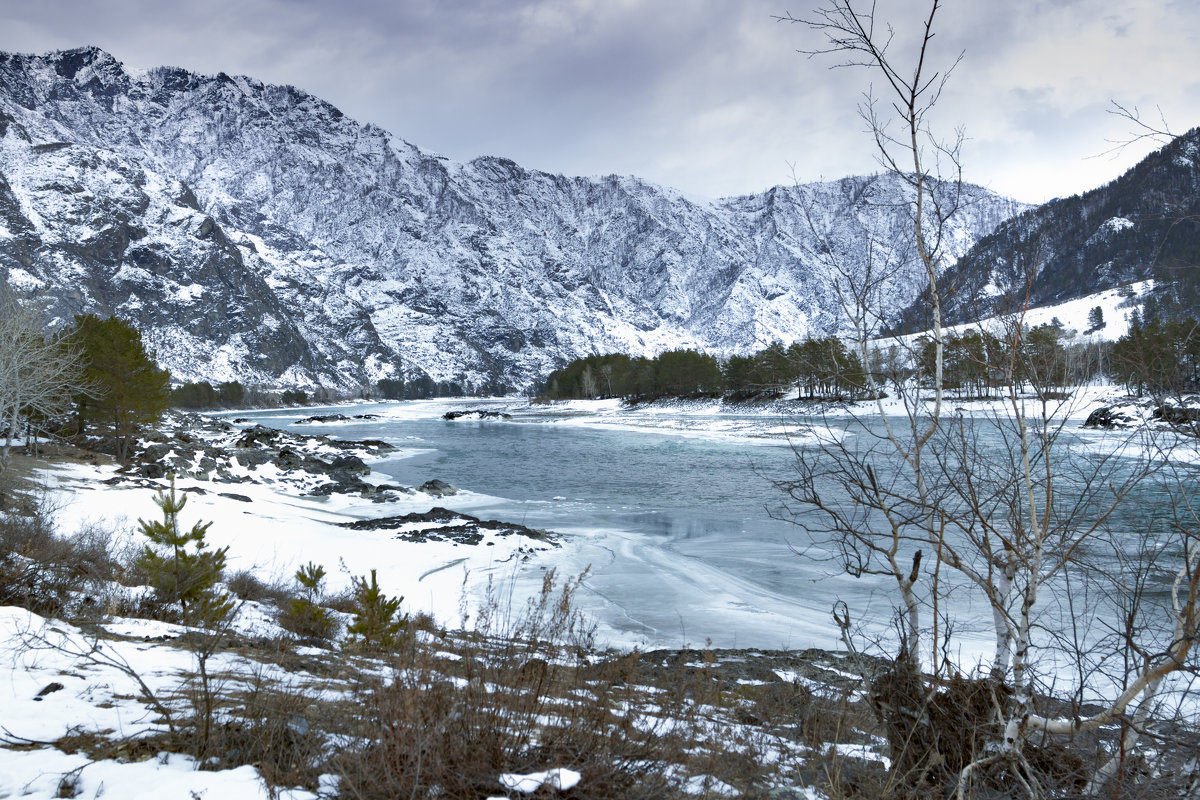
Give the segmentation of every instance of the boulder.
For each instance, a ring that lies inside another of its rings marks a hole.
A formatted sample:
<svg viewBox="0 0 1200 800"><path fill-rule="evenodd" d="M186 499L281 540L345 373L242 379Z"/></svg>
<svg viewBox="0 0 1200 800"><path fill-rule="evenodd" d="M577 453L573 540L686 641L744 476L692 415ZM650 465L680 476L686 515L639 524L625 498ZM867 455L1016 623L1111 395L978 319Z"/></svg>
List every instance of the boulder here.
<svg viewBox="0 0 1200 800"><path fill-rule="evenodd" d="M335 457L328 465L331 471L358 476L364 476L370 474L370 469L361 458L353 455L344 455Z"/></svg>
<svg viewBox="0 0 1200 800"><path fill-rule="evenodd" d="M234 447L239 449L266 446L274 443L281 435L280 431L260 425L256 425L243 430L241 437L235 442Z"/></svg>
<svg viewBox="0 0 1200 800"><path fill-rule="evenodd" d="M497 411L478 409L472 410L452 411L444 413L443 418L451 421L466 417L478 419L511 419L511 414Z"/></svg>
<svg viewBox="0 0 1200 800"><path fill-rule="evenodd" d="M436 497L452 496L458 494L458 489L452 485L438 479L432 479L419 486L418 490Z"/></svg>
<svg viewBox="0 0 1200 800"><path fill-rule="evenodd" d="M272 454L264 450L252 449L243 449L233 453L233 458L240 465L252 470L263 464L270 463L274 461Z"/></svg>
<svg viewBox="0 0 1200 800"><path fill-rule="evenodd" d="M1165 405L1161 405L1152 411L1152 417L1157 420L1161 420L1175 426L1189 425L1200 422L1200 408L1195 408Z"/></svg>
<svg viewBox="0 0 1200 800"><path fill-rule="evenodd" d="M1091 428L1111 429L1130 425L1136 422L1133 418L1113 407L1105 406L1093 410L1081 427Z"/></svg>

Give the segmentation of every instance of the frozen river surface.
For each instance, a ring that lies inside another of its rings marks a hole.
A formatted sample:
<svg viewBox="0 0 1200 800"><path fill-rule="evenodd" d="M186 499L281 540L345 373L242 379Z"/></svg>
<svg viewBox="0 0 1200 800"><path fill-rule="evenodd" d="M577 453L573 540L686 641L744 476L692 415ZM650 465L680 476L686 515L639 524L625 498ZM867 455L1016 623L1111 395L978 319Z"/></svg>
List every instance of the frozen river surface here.
<svg viewBox="0 0 1200 800"><path fill-rule="evenodd" d="M835 600L845 600L855 615L886 638L892 599L886 583L850 579L812 549L804 529L775 517L785 497L771 482L794 475L795 448L813 445L806 419L661 410L629 412L614 405L570 413L558 409L517 414L512 420L443 420L444 411L483 407L503 411L504 402L472 401L428 401L337 409L347 414L379 413L381 419L330 424L291 425L313 410L253 414L262 423L350 439L379 438L401 447L404 456L371 465L374 471L410 487L438 477L468 492L438 502L454 510L556 531L565 538L565 548L520 567L505 567L520 597L541 583L541 569L552 566L568 577L590 569L578 605L598 621L601 639L616 645L652 647L698 646L776 648L839 647L830 611ZM967 661L985 654L989 635L982 625L977 632L963 630ZM407 587L408 597L419 595L420 587Z"/></svg>

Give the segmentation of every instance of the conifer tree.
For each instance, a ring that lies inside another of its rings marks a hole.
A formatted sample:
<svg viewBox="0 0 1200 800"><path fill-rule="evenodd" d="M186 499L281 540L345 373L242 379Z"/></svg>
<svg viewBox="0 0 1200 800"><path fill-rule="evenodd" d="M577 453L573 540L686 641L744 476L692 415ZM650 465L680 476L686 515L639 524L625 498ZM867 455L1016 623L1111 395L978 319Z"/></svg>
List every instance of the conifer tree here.
<svg viewBox="0 0 1200 800"><path fill-rule="evenodd" d="M107 426L118 441L117 459L125 461L130 445L139 425L157 421L168 406L170 374L155 363L154 356L145 349L139 331L129 323L114 317L101 319L92 314L76 316L69 340L81 353L85 380L91 391L76 397L76 404L81 426L91 423Z"/></svg>
<svg viewBox="0 0 1200 800"><path fill-rule="evenodd" d="M164 513L161 521L139 520L141 531L149 540L136 564L146 575L160 603L167 605L179 603L185 620L207 625L224 619L233 608L233 602L228 596L216 589L225 565L227 547L209 551L204 538L212 522L196 522L188 531L181 530L178 518L187 501L186 495L177 494L172 474L169 489L157 491L154 501Z"/></svg>
<svg viewBox="0 0 1200 800"><path fill-rule="evenodd" d="M332 638L338 630L339 623L329 610L319 604L323 589L323 582L326 575L325 568L311 561L297 570L294 576L301 588L301 596L291 600L286 611L281 615L280 622L283 627L302 636L325 640Z"/></svg>
<svg viewBox="0 0 1200 800"><path fill-rule="evenodd" d="M377 583L376 570L371 570L369 583L364 577L354 578L354 620L347 628L348 640L352 643L370 649L391 649L399 643L407 623L407 616L398 614L403 597L387 597Z"/></svg>

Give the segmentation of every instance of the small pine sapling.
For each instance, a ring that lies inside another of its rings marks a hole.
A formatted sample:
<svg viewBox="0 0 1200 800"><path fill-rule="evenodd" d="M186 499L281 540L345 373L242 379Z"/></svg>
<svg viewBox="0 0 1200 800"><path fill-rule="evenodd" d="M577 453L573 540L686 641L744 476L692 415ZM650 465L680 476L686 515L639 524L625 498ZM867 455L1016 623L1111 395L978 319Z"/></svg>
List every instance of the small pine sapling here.
<svg viewBox="0 0 1200 800"><path fill-rule="evenodd" d="M169 490L159 490L153 500L164 513L161 521L139 520L141 531L151 541L144 548L136 563L155 591L158 602L164 606L179 603L186 621L207 625L218 623L228 616L234 605L232 599L215 587L222 577L228 547L209 551L204 538L212 523L196 522L189 531L180 529L178 517L188 501L186 496L176 492L174 475L171 475Z"/></svg>
<svg viewBox="0 0 1200 800"><path fill-rule="evenodd" d="M382 650L393 649L400 643L408 621L407 615L400 615L399 610L403 597L390 598L383 593L378 584L375 570L371 570L369 583L365 577L354 578L354 620L347 628L348 642L365 649Z"/></svg>
<svg viewBox="0 0 1200 800"><path fill-rule="evenodd" d="M311 562L298 569L294 576L301 588L301 596L292 599L280 619L280 624L286 629L301 636L324 640L332 639L336 635L338 628L338 621L328 609L318 604L323 592L323 583L326 573L323 567Z"/></svg>

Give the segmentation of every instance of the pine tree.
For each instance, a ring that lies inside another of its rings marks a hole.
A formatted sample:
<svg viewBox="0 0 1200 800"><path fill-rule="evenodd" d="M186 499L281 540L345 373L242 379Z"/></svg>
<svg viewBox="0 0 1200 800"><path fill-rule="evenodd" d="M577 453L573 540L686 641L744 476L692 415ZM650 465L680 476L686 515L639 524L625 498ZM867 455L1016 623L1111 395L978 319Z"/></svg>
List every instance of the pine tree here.
<svg viewBox="0 0 1200 800"><path fill-rule="evenodd" d="M354 621L347 627L348 641L368 649L388 650L399 644L407 624L407 617L398 613L403 597L390 598L383 593L378 584L375 570L371 570L369 584L366 578L354 578Z"/></svg>
<svg viewBox="0 0 1200 800"><path fill-rule="evenodd" d="M169 490L159 490L153 500L164 513L161 521L139 520L141 531L150 541L137 560L137 566L144 572L160 603L164 605L179 603L186 621L207 625L222 621L233 609L233 600L215 588L221 578L225 564L228 547L213 551L206 549L205 536L212 523L196 522L189 531L180 530L178 518L187 501L186 495L177 494L172 474Z"/></svg>
<svg viewBox="0 0 1200 800"><path fill-rule="evenodd" d="M1089 312L1087 320L1088 328L1086 332L1091 333L1103 329L1106 325L1103 315L1102 307L1098 306L1094 306Z"/></svg>
<svg viewBox="0 0 1200 800"><path fill-rule="evenodd" d="M288 630L301 636L325 640L331 639L337 632L339 625L337 620L328 609L318 604L322 593L322 586L326 573L323 566L310 562L297 570L294 576L301 587L302 596L291 599L286 611L280 616L280 624Z"/></svg>
<svg viewBox="0 0 1200 800"><path fill-rule="evenodd" d="M170 373L156 365L153 354L145 349L139 331L129 323L114 317L104 319L88 314L76 317L69 338L70 343L80 350L85 380L90 392L76 396L76 404L81 426L91 423L107 426L118 441L118 460L125 461L130 445L139 425L157 421L168 406Z"/></svg>

